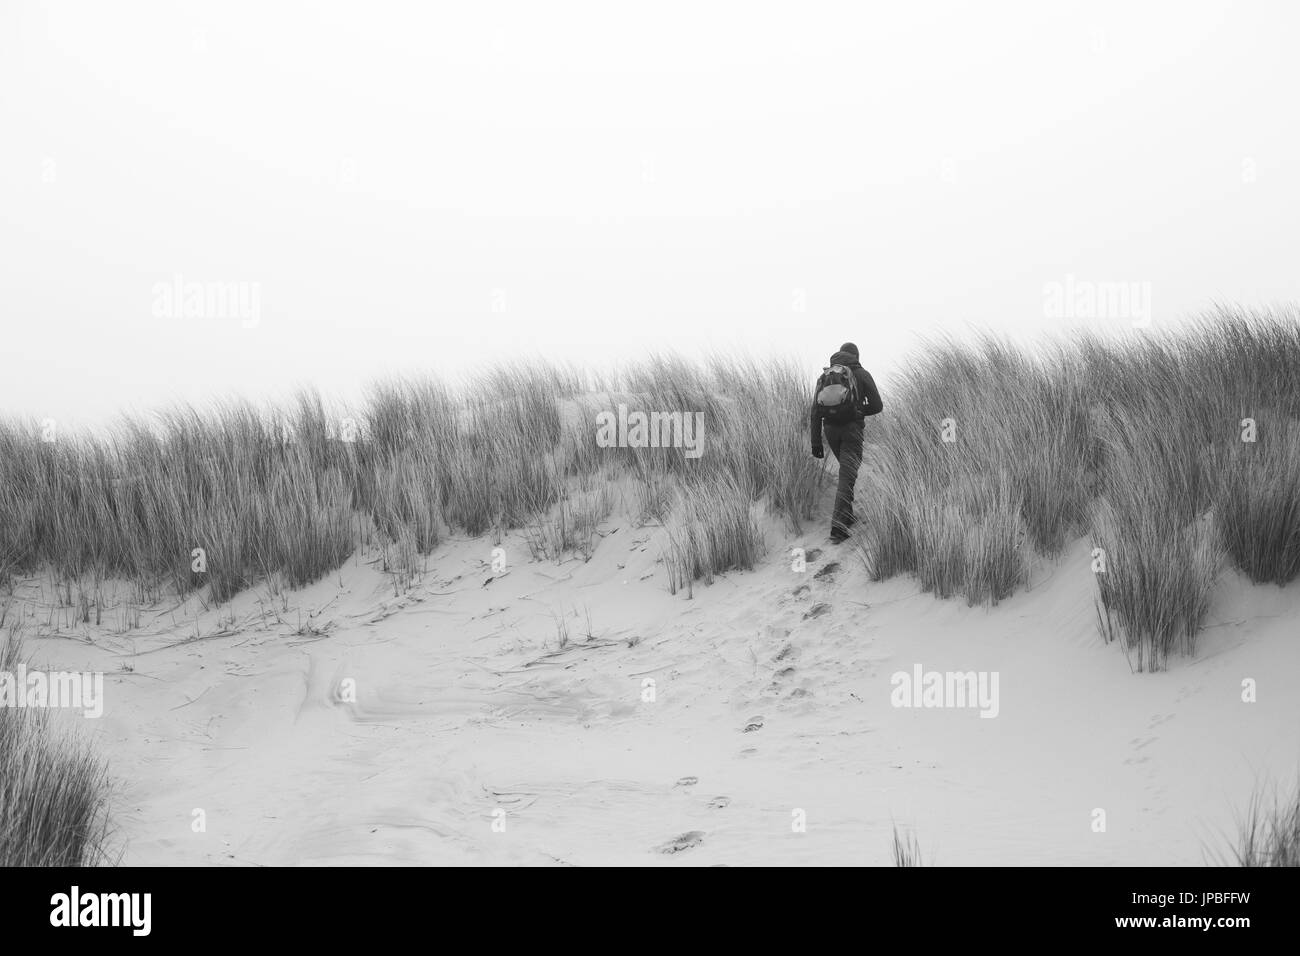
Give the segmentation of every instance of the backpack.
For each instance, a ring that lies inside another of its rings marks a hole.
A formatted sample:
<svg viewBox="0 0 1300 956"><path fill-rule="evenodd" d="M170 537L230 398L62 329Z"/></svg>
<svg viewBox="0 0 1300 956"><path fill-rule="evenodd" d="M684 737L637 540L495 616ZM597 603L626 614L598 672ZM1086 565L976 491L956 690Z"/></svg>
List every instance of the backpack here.
<svg viewBox="0 0 1300 956"><path fill-rule="evenodd" d="M837 424L846 424L855 420L861 410L861 401L858 380L852 369L846 366L837 364L826 367L817 382L816 403L822 411L824 420Z"/></svg>

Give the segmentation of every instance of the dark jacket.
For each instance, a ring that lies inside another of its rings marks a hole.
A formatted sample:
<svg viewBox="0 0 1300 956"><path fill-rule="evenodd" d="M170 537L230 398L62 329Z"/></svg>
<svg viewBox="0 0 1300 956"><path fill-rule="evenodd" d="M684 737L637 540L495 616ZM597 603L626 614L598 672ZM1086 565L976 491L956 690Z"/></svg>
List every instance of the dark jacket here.
<svg viewBox="0 0 1300 956"><path fill-rule="evenodd" d="M859 411L854 417L854 422L863 422L866 416L877 415L883 409L883 404L872 376L861 366L858 357L849 352L841 351L831 355L829 364L847 366L857 378L860 393L863 403ZM822 435L823 409L818 405L814 394L810 419L811 446L814 451L823 448Z"/></svg>

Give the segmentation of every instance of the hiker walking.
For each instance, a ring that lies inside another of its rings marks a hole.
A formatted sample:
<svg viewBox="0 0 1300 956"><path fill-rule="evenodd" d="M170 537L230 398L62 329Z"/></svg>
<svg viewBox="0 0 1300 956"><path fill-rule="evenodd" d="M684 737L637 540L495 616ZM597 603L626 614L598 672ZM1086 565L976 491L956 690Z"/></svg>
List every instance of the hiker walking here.
<svg viewBox="0 0 1300 956"><path fill-rule="evenodd" d="M832 451L839 463L839 477L832 520L831 541L837 544L849 537L849 528L856 521L853 510L854 488L863 450L863 424L866 416L879 414L883 405L872 376L860 364L858 347L847 341L830 358L830 363L818 379L812 406L810 425L813 457L824 458L823 431Z"/></svg>

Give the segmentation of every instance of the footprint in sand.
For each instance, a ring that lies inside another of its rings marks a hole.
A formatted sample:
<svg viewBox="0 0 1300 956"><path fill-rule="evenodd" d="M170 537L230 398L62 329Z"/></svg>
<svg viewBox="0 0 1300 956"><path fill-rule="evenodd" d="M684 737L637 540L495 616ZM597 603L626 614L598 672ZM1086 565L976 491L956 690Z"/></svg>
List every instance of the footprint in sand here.
<svg viewBox="0 0 1300 956"><path fill-rule="evenodd" d="M730 805L731 798L727 796L716 796L709 802L708 807L711 809L721 809Z"/></svg>
<svg viewBox="0 0 1300 956"><path fill-rule="evenodd" d="M790 658L796 654L796 650L792 644L786 644L781 650L773 659L778 662Z"/></svg>
<svg viewBox="0 0 1300 956"><path fill-rule="evenodd" d="M751 733L762 729L764 725L764 718L761 715L750 718L742 730L743 733Z"/></svg>
<svg viewBox="0 0 1300 956"><path fill-rule="evenodd" d="M807 562L812 562L817 560L820 556L822 552L821 549L815 548L806 550L804 557Z"/></svg>
<svg viewBox="0 0 1300 956"><path fill-rule="evenodd" d="M684 776L676 782L675 786L682 787L687 787L696 785L699 781L697 776Z"/></svg>
<svg viewBox="0 0 1300 956"><path fill-rule="evenodd" d="M838 562L832 562L818 570L814 575L814 580L822 581L823 580L833 580L834 575L838 572L840 566Z"/></svg>
<svg viewBox="0 0 1300 956"><path fill-rule="evenodd" d="M831 610L831 605L824 603L817 603L811 607L808 611L803 614L803 619L805 620L818 618Z"/></svg>
<svg viewBox="0 0 1300 956"><path fill-rule="evenodd" d="M705 835L703 831L688 831L654 848L655 852L666 854L671 854L684 851L696 847L702 843Z"/></svg>
<svg viewBox="0 0 1300 956"><path fill-rule="evenodd" d="M779 694L783 691L783 682L797 674L795 666L787 666L776 672L773 679L766 689L768 693ZM796 697L808 696L808 691L802 688L795 688L787 696Z"/></svg>
<svg viewBox="0 0 1300 956"><path fill-rule="evenodd" d="M1131 754L1122 762L1127 765L1139 765L1150 762L1150 756L1141 753L1145 748L1158 741L1158 737L1154 735L1146 735L1130 739Z"/></svg>

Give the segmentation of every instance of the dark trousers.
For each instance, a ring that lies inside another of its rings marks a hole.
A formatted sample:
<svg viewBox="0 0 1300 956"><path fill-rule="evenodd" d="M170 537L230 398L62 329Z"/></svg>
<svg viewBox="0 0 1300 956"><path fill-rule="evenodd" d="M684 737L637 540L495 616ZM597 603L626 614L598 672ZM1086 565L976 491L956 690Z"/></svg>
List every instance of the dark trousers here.
<svg viewBox="0 0 1300 956"><path fill-rule="evenodd" d="M863 424L859 422L840 425L827 422L823 425L827 444L839 463L839 475L832 522L832 535L847 535L849 527L854 523L853 506L855 485L863 450Z"/></svg>

